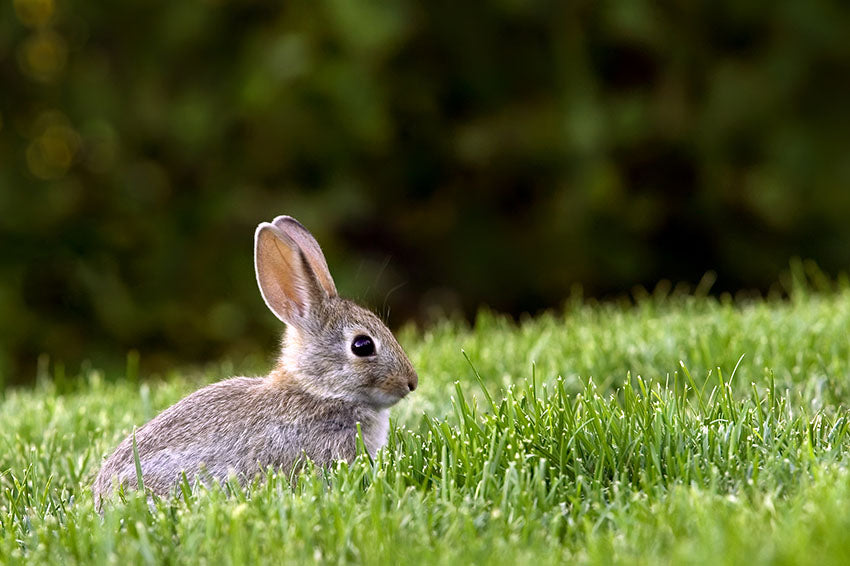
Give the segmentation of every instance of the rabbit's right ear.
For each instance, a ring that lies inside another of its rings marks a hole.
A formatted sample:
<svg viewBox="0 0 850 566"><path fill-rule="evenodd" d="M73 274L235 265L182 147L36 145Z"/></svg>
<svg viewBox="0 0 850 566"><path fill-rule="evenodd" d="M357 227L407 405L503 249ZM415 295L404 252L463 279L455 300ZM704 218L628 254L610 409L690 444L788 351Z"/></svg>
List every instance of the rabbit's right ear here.
<svg viewBox="0 0 850 566"><path fill-rule="evenodd" d="M296 242L287 234L276 226L269 223L261 223L255 233L255 267L257 280L263 299L271 311L283 322L299 326L309 319L309 312L328 295L321 286L304 253Z"/></svg>

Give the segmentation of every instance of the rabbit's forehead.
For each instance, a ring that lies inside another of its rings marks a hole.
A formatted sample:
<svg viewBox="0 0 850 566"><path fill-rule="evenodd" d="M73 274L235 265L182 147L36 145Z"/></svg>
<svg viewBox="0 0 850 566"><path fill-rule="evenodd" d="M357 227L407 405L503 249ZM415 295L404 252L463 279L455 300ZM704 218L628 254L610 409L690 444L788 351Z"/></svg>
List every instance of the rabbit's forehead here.
<svg viewBox="0 0 850 566"><path fill-rule="evenodd" d="M351 335L361 333L369 334L373 337L380 338L387 336L392 336L392 334L382 321L372 312L350 301L341 318L340 326L344 334Z"/></svg>

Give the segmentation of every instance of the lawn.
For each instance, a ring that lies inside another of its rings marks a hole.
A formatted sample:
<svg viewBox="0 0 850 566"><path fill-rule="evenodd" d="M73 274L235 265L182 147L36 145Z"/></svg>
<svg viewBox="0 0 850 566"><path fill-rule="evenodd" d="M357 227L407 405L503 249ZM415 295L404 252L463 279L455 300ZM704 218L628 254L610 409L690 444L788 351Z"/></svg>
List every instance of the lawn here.
<svg viewBox="0 0 850 566"><path fill-rule="evenodd" d="M102 459L130 430L194 389L231 374L265 370L224 364L147 379L136 377L132 357L125 376L88 370L71 377L51 365L34 388L4 391L0 411L0 563L194 564L265 563L465 564L574 563L850 564L850 410L850 284L796 283L788 299L716 298L660 291L628 301L600 303L574 298L557 312L515 322L483 311L473 327L449 320L426 330L406 329L399 335L420 375L420 389L394 408L390 443L373 462L366 455L328 471L308 471L295 481L271 474L243 490L236 485L193 490L186 483L178 496L150 503L135 491L96 514L89 487Z"/></svg>

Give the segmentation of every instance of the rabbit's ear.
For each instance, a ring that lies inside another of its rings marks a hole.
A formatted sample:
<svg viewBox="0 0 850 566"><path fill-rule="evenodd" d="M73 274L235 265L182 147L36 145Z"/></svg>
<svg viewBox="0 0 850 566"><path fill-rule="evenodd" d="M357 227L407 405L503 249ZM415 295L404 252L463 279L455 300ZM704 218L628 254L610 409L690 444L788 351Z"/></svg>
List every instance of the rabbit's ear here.
<svg viewBox="0 0 850 566"><path fill-rule="evenodd" d="M309 319L310 311L327 295L317 278L304 252L296 241L279 228L269 223L261 223L255 233L255 270L262 297L269 308L279 319L288 324L299 326Z"/></svg>
<svg viewBox="0 0 850 566"><path fill-rule="evenodd" d="M288 235L300 248L304 254L319 282L330 297L337 297L337 291L325 258L318 243L311 233L297 220L289 216L278 216L271 223Z"/></svg>

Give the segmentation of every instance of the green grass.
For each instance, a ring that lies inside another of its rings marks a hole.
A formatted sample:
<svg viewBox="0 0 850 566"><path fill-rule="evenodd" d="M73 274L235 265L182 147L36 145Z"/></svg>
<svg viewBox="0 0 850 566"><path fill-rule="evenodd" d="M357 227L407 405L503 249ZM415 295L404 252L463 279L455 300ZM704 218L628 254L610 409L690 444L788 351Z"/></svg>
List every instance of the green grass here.
<svg viewBox="0 0 850 566"><path fill-rule="evenodd" d="M579 563L843 564L850 562L850 475L847 470L850 442L850 285L815 293L798 284L790 300L733 300L658 293L628 305L572 301L559 313L515 323L484 312L473 328L449 321L423 333L409 328L400 335L420 373L420 390L396 408L389 446L372 463L366 456L325 473L308 472L295 483L273 474L247 488L183 489L180 496L150 503L132 491L101 516L94 511L89 486L103 456L137 426L196 387L235 371L229 366L179 373L148 382L135 380L136 359L129 360L128 378L87 371L77 380L53 372L32 389L4 391L0 414L0 563L351 563L532 564Z"/></svg>

